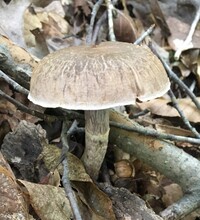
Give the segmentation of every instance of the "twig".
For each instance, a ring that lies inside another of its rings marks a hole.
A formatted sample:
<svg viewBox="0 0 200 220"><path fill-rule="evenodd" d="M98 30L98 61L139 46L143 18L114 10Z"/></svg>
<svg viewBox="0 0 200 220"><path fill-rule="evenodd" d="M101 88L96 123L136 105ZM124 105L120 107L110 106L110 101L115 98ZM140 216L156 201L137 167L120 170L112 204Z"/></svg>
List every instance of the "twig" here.
<svg viewBox="0 0 200 220"><path fill-rule="evenodd" d="M177 50L175 53L174 57L177 61L178 60L183 50L188 49L189 44L192 42L192 37L195 31L197 25L200 18L200 7L197 8L199 9L197 9L195 17L191 25L190 30L188 34L188 35L185 40Z"/></svg>
<svg viewBox="0 0 200 220"><path fill-rule="evenodd" d="M171 89L168 91L168 93L172 101L173 105L176 109L181 117L184 123L188 128L189 129L190 129L193 134L198 138L200 138L200 135L195 128L191 126L190 122L188 120L185 116L183 112L179 107L175 96Z"/></svg>
<svg viewBox="0 0 200 220"><path fill-rule="evenodd" d="M144 109L144 110L134 114L132 114L128 117L131 119L134 119L147 114L150 112L149 109Z"/></svg>
<svg viewBox="0 0 200 220"><path fill-rule="evenodd" d="M145 128L141 126L130 127L117 122L110 121L110 125L115 127L123 129L129 131L137 132L141 134L150 136L155 137L162 140L163 139L169 140L182 142L186 142L196 144L200 144L200 140L195 138L180 136L169 134L160 133L155 130L151 129Z"/></svg>
<svg viewBox="0 0 200 220"><path fill-rule="evenodd" d="M189 96L194 103L199 110L200 108L200 104L193 92L186 86L184 82L181 81L177 75L173 72L169 66L164 60L157 52L154 46L152 44L150 47L161 61L167 72L169 77L170 78L176 83L177 83L180 88L181 89ZM142 40L153 31L154 26L151 26L143 35L134 42L134 44L138 44L141 43Z"/></svg>
<svg viewBox="0 0 200 220"><path fill-rule="evenodd" d="M35 110L30 109L13 98L4 93L1 89L0 91L0 97L1 97L7 100L16 106L18 110L19 110L26 113L39 118L45 121L52 122L58 120L63 120L67 117L69 119L75 119L73 118L82 119L80 120L84 119L84 116L81 114L74 111L62 109L62 111L63 115L56 116L52 115L45 114Z"/></svg>
<svg viewBox="0 0 200 220"><path fill-rule="evenodd" d="M67 114L67 116L59 116L47 115L37 111L29 109L24 105L20 103L14 99L7 95L1 90L0 91L0 97L4 98L13 104L20 110L24 112L37 117L46 121L49 121L62 120L67 117L70 119L76 118L83 119L83 117L81 114L71 111L64 111L65 114ZM160 139L166 139L176 141L182 141L196 144L200 144L200 140L193 138L187 138L185 137L172 135L168 134L169 135L159 133L153 130L147 131L146 128L140 129L138 130L137 128L123 127L123 125L119 124L112 124L115 123L111 121L109 125L114 126L127 130L138 132L143 134L152 136L157 137Z"/></svg>
<svg viewBox="0 0 200 220"><path fill-rule="evenodd" d="M113 22L113 16L112 11L114 8L112 4L111 0L106 0L107 9L108 13L108 23L109 35L110 41L116 41L116 38L114 33Z"/></svg>
<svg viewBox="0 0 200 220"><path fill-rule="evenodd" d="M178 84L179 88L185 92L191 99L199 110L200 108L200 104L194 93L190 90L184 82L180 80L178 76L174 73L166 62L161 58L161 60L164 66L167 71L168 75L174 82Z"/></svg>
<svg viewBox="0 0 200 220"><path fill-rule="evenodd" d="M0 97L4 98L13 104L20 110L24 112L37 117L44 120L45 118L44 114L40 112L32 110L27 107L11 97L6 94L1 90L0 91Z"/></svg>
<svg viewBox="0 0 200 220"><path fill-rule="evenodd" d="M9 77L2 71L0 69L0 78L2 78L10 85L17 91L28 96L29 92L29 91L20 85Z"/></svg>
<svg viewBox="0 0 200 220"><path fill-rule="evenodd" d="M105 20L106 20L107 16L107 12L105 11L101 16L98 21L97 21L93 32L92 41L93 45L96 41L99 33L100 28Z"/></svg>
<svg viewBox="0 0 200 220"><path fill-rule="evenodd" d="M145 38L146 37L153 32L154 28L155 28L155 24L153 24L139 37L133 44L137 45L141 43Z"/></svg>
<svg viewBox="0 0 200 220"><path fill-rule="evenodd" d="M96 15L98 11L104 0L98 0L94 6L91 14L92 15L90 20L90 24L88 30L88 32L86 38L86 44L91 44L92 40L93 29Z"/></svg>
<svg viewBox="0 0 200 220"><path fill-rule="evenodd" d="M66 195L68 198L73 212L76 220L82 220L80 213L75 196L70 183L69 176L69 169L68 165L67 156L66 156L62 163L63 165L64 170L63 172L62 181ZM68 142L71 135L77 127L77 121L75 120L72 124L70 128L66 134L66 124L67 123L63 122L63 125L61 137L62 142L65 153L67 154L68 150L69 150L69 146Z"/></svg>
<svg viewBox="0 0 200 220"><path fill-rule="evenodd" d="M167 214L171 214L169 212L162 215L165 220L179 219L199 207L200 203L200 187L199 183L200 177L200 164L199 160L190 155L172 144L172 143L165 141L161 141L156 138L149 138L144 135L139 135L135 132L133 133L126 131L122 131L118 128L111 127L110 134L110 143L118 146L119 148L143 161L151 167L164 175L181 186L185 194L182 199L175 203L171 205L169 211L174 213L176 218L172 218ZM110 119L114 121L118 122L129 127L133 127L137 126L134 122L130 120L126 117L119 113L112 112L110 115ZM200 139L195 139L198 141Z"/></svg>
<svg viewBox="0 0 200 220"><path fill-rule="evenodd" d="M154 52L158 57L161 61L167 72L169 77L170 78L176 83L178 84L179 88L185 92L191 99L194 103L199 110L200 108L200 104L193 92L186 86L184 82L181 81L177 75L173 72L169 66L164 60L157 52L154 46L152 44L151 47Z"/></svg>

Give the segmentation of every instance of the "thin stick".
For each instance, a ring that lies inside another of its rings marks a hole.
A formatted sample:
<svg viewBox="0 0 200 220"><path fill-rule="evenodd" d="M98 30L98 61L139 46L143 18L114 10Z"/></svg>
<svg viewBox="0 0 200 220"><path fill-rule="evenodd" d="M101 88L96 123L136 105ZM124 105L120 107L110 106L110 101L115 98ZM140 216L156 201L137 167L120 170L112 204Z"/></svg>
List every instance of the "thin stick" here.
<svg viewBox="0 0 200 220"><path fill-rule="evenodd" d="M175 53L174 57L177 61L178 60L183 50L188 49L189 44L192 42L192 38L195 31L195 30L200 18L200 7L197 8L199 9L197 9L195 17L191 25L190 30L188 34L188 35L185 40L177 50Z"/></svg>
<svg viewBox="0 0 200 220"><path fill-rule="evenodd" d="M169 77L170 78L178 85L180 89L184 91L191 99L194 103L199 110L200 108L200 104L193 92L186 86L184 82L181 81L177 75L173 72L169 66L164 60L157 52L154 46L152 44L151 47L154 52L161 61L167 72Z"/></svg>
<svg viewBox="0 0 200 220"><path fill-rule="evenodd" d="M45 121L52 122L58 120L63 120L67 117L69 119L73 119L75 118L83 120L84 118L85 117L81 114L74 111L68 110L63 109L62 111L63 115L56 116L45 114L35 110L30 109L13 98L4 93L1 89L0 91L0 97L1 97L9 101L10 103L14 104L17 108L19 110L26 113L39 118Z"/></svg>
<svg viewBox="0 0 200 220"><path fill-rule="evenodd" d="M188 120L185 116L183 112L179 107L175 96L171 89L168 91L168 93L172 101L173 105L178 112L182 119L184 123L193 134L198 138L200 138L200 135L195 128L191 126L190 122Z"/></svg>
<svg viewBox="0 0 200 220"><path fill-rule="evenodd" d="M62 163L63 165L64 170L63 172L62 181L66 195L68 198L73 212L76 220L82 220L76 198L71 186L69 178L69 168L67 158L66 156ZM75 120L72 124L69 130L66 133L66 124L67 123L63 122L63 126L62 131L61 138L63 146L64 149L65 147L66 155L69 149L69 144L68 144L71 134L73 133L77 126L77 121Z"/></svg>
<svg viewBox="0 0 200 220"><path fill-rule="evenodd" d="M29 93L29 91L20 85L9 77L2 71L0 69L0 77L2 78L10 85L17 91L21 93L26 95L27 97Z"/></svg>
<svg viewBox="0 0 200 220"><path fill-rule="evenodd" d="M88 30L88 32L86 38L86 44L90 45L92 41L92 37L94 24L96 15L98 11L104 0L98 0L94 6L91 14L92 15L90 20L90 24Z"/></svg>
<svg viewBox="0 0 200 220"><path fill-rule="evenodd" d="M112 4L111 0L106 0L107 9L108 13L108 21L109 37L110 41L116 41L116 38L114 33L113 20L113 16L112 11L114 8Z"/></svg>
<svg viewBox="0 0 200 220"><path fill-rule="evenodd" d="M44 120L45 118L44 114L40 112L32 110L27 107L11 97L6 94L1 90L0 91L0 97L4 98L13 104L20 110L24 112L37 117Z"/></svg>
<svg viewBox="0 0 200 220"><path fill-rule="evenodd" d="M20 103L14 99L7 95L1 90L0 91L0 97L4 98L13 104L20 110L24 112L37 117L46 121L49 121L62 120L66 117L71 118L71 119L76 117L82 120L83 118L84 117L80 114L72 111L66 112L67 116L59 116L47 115L37 111L29 109L24 105ZM123 129L133 131L147 135L157 137L160 139L166 139L175 141L179 141L191 143L196 144L200 144L200 140L193 138L188 138L180 136L173 135L167 134L169 135L163 134L153 130L147 131L146 127L141 130L142 129L138 129L135 127L133 128L127 127L122 125L118 123L117 124L111 121L110 124L112 126L118 127Z"/></svg>
<svg viewBox="0 0 200 220"><path fill-rule="evenodd" d="M200 104L193 92L185 85L185 83L180 80L178 76L174 73L166 62L162 58L157 52L154 46L152 44L151 47L155 54L156 54L163 64L168 74L169 78L171 78L174 82L178 84L179 88L183 90L191 99L194 103L199 110L200 108ZM134 44L138 44L148 35L152 32L154 27L152 25L143 35L134 42Z"/></svg>
<svg viewBox="0 0 200 220"><path fill-rule="evenodd" d="M106 20L107 16L107 12L105 11L101 16L97 22L96 23L93 33L92 39L92 43L95 44L96 41L99 33L100 28L105 20Z"/></svg>
<svg viewBox="0 0 200 220"><path fill-rule="evenodd" d="M144 110L134 114L132 114L128 117L131 119L134 119L147 114L150 112L148 109L144 109Z"/></svg>
<svg viewBox="0 0 200 220"><path fill-rule="evenodd" d="M189 137L180 136L169 134L160 133L155 130L151 129L145 128L141 126L130 127L116 122L110 121L110 125L114 127L120 128L125 130L130 131L141 133L141 134L150 136L155 137L162 140L163 139L169 140L182 142L186 142L194 144L200 144L200 139L193 138Z"/></svg>
<svg viewBox="0 0 200 220"><path fill-rule="evenodd" d="M153 24L139 37L133 44L137 45L141 43L145 38L146 37L153 32L154 28L155 28L155 24Z"/></svg>

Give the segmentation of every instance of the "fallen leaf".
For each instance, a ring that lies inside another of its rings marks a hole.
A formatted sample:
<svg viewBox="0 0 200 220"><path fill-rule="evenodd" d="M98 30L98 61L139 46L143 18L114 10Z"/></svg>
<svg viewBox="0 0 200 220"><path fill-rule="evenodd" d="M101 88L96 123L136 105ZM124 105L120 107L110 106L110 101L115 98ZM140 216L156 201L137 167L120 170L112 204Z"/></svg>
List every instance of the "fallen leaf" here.
<svg viewBox="0 0 200 220"><path fill-rule="evenodd" d="M162 201L164 202L165 206L166 207L167 207L174 203L180 199L182 198L183 194L181 187L177 184L173 183L169 185L163 187L165 193L164 194L162 197Z"/></svg>
<svg viewBox="0 0 200 220"><path fill-rule="evenodd" d="M162 116L171 117L180 117L179 113L177 111L174 107L170 105L171 103L171 101L170 100L160 99L156 99L148 102L138 103L137 104L142 110L147 109L148 109L154 114ZM180 108L181 109L188 120L195 123L200 122L200 110L198 110L194 103L188 98L185 98L181 99L177 99L178 104ZM200 97L197 97L197 100L200 101Z"/></svg>
<svg viewBox="0 0 200 220"><path fill-rule="evenodd" d="M133 43L139 36L138 29L137 31L136 23L130 16L122 11L118 10L116 10L116 17L114 17L113 21L114 31L116 38L118 41L127 42Z"/></svg>
<svg viewBox="0 0 200 220"><path fill-rule="evenodd" d="M92 181L88 174L86 172L81 160L77 158L77 157L70 153L68 153L69 175L73 188L74 188L78 191L78 195L83 204L87 207L87 212L93 217L88 219L102 220L105 219L114 220L114 214L112 208L112 204L109 198L101 191L98 188ZM44 146L44 149L42 153L42 157L47 168L50 170L55 167L60 157L61 151L61 150L54 145L49 145L49 144ZM63 167L61 165L57 168L62 176L63 173Z"/></svg>
<svg viewBox="0 0 200 220"><path fill-rule="evenodd" d="M18 219L26 220L30 220L32 216L29 216L27 203L26 202L23 197L22 193L20 191L14 175L10 167L6 162L4 159L2 154L0 152L0 199L0 219L3 220L20 220Z"/></svg>
<svg viewBox="0 0 200 220"><path fill-rule="evenodd" d="M186 38L188 34L190 27L191 26L187 24L177 18L173 17L169 17L167 20L167 23L169 27L171 34L168 38L168 42L172 49L177 50ZM192 43L184 50L188 49L195 48L200 48L200 30L195 30L192 40Z"/></svg>
<svg viewBox="0 0 200 220"><path fill-rule="evenodd" d="M66 197L64 190L58 187L47 185L38 184L32 183L22 180L18 180L21 186L22 191L23 191L27 190L28 198L29 198L29 202L39 217L43 220L59 220L64 219L69 220L72 218L72 214L71 207L69 201ZM25 188L24 190L22 186L26 187Z"/></svg>
<svg viewBox="0 0 200 220"><path fill-rule="evenodd" d="M159 124L155 124L156 131L157 129L158 131L163 133L176 135L183 136L188 136L193 137L194 135L191 131L177 127L166 125Z"/></svg>

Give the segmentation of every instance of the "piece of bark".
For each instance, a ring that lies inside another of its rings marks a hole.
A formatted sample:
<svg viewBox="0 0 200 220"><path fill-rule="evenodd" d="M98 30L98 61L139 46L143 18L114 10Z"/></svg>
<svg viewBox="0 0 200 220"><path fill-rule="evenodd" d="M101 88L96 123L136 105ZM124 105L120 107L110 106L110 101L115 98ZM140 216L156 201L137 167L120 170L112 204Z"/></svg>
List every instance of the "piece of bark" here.
<svg viewBox="0 0 200 220"><path fill-rule="evenodd" d="M39 156L42 151L42 147L41 143L44 138L44 134L42 134L43 130L41 129L40 125L37 126L31 123L25 121L21 121L14 131L7 134L4 139L3 143L1 147L1 151L4 156L11 166L17 178L20 178L32 181L33 182L37 182L39 181L38 172L40 172L38 169L37 164L37 160Z"/></svg>
<svg viewBox="0 0 200 220"><path fill-rule="evenodd" d="M135 194L124 188L117 188L110 185L101 183L102 184L99 184L100 189L109 196L112 201L113 205L113 207L116 217L116 219L121 220L127 220L125 219L136 220L134 219L141 220L145 219L152 220L162 220L162 218L154 213L153 211L146 206L145 202L141 199Z"/></svg>

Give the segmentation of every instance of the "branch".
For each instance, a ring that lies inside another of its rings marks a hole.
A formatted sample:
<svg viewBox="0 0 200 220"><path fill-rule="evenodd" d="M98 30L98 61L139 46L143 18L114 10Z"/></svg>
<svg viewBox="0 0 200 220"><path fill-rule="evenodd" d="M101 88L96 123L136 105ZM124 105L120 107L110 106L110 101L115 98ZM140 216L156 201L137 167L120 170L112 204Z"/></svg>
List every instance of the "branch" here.
<svg viewBox="0 0 200 220"><path fill-rule="evenodd" d="M62 115L57 116L45 114L35 110L33 110L27 107L11 97L6 94L1 90L0 91L0 97L1 97L7 100L11 103L15 105L17 108L19 110L26 113L39 118L45 121L52 122L58 120L65 120L67 117L69 120L72 119L74 120L74 118L83 120L85 116L77 112L70 110L61 109L62 111Z"/></svg>
<svg viewBox="0 0 200 220"><path fill-rule="evenodd" d="M101 16L98 21L97 20L93 33L92 42L94 45L96 41L99 33L99 31L103 23L106 19L107 17L107 15L106 10Z"/></svg>
<svg viewBox="0 0 200 220"><path fill-rule="evenodd" d="M200 103L197 99L193 92L189 89L185 83L181 81L177 75L172 71L170 67L158 53L155 48L155 45L154 47L152 43L151 48L153 51L161 61L167 72L170 79L171 78L176 84L177 82L177 84L181 90L185 92L191 99L194 103L199 110L200 108Z"/></svg>
<svg viewBox="0 0 200 220"><path fill-rule="evenodd" d="M31 55L22 48L19 47L13 43L5 37L0 35L0 68L3 72L11 77L17 82L21 85L27 89L29 88L29 82L33 67L35 66L37 62L35 61Z"/></svg>
<svg viewBox="0 0 200 220"><path fill-rule="evenodd" d="M139 125L135 126L137 125L135 124L132 126L131 127L124 124L119 123L114 121L110 121L110 126L112 126L116 128L122 129L127 131L136 132L143 135L148 136L149 136L160 139L161 140L165 139L166 140L177 141L182 142L186 142L194 144L200 144L200 139L193 138L189 137L179 136L170 134L166 134L158 132L156 130L145 128Z"/></svg>
<svg viewBox="0 0 200 220"><path fill-rule="evenodd" d="M110 143L116 145L124 151L134 156L143 161L150 166L181 186L185 194L182 199L175 203L168 209L162 212L163 217L167 211L167 216L173 216L173 218L164 218L167 219L175 219L174 216L175 216L177 220L195 210L199 206L200 202L200 187L199 183L200 175L200 161L186 153L169 142L165 141L161 141L155 138L150 137L118 128L111 125L109 140L110 140ZM110 111L110 118L113 122L122 124L128 127L140 127L133 121L132 121L123 115L114 111Z"/></svg>
<svg viewBox="0 0 200 220"><path fill-rule="evenodd" d="M0 69L0 78L2 78L10 85L17 91L21 93L26 95L27 97L29 93L29 91L17 83L9 77L2 71Z"/></svg>
<svg viewBox="0 0 200 220"><path fill-rule="evenodd" d="M152 25L138 38L133 44L137 45L141 43L148 35L149 37L149 33L150 35L153 31L155 27L155 24Z"/></svg>
<svg viewBox="0 0 200 220"><path fill-rule="evenodd" d="M90 21L90 23L88 31L86 38L86 44L89 44L90 45L92 41L92 37L94 24L96 15L98 11L104 0L98 0L94 6L93 5L93 9L91 15L92 15Z"/></svg>
<svg viewBox="0 0 200 220"><path fill-rule="evenodd" d="M173 105L178 112L182 119L184 123L193 134L199 139L200 137L200 135L195 128L191 126L190 122L188 120L185 116L184 113L179 107L175 96L171 89L170 89L168 93L172 101Z"/></svg>

